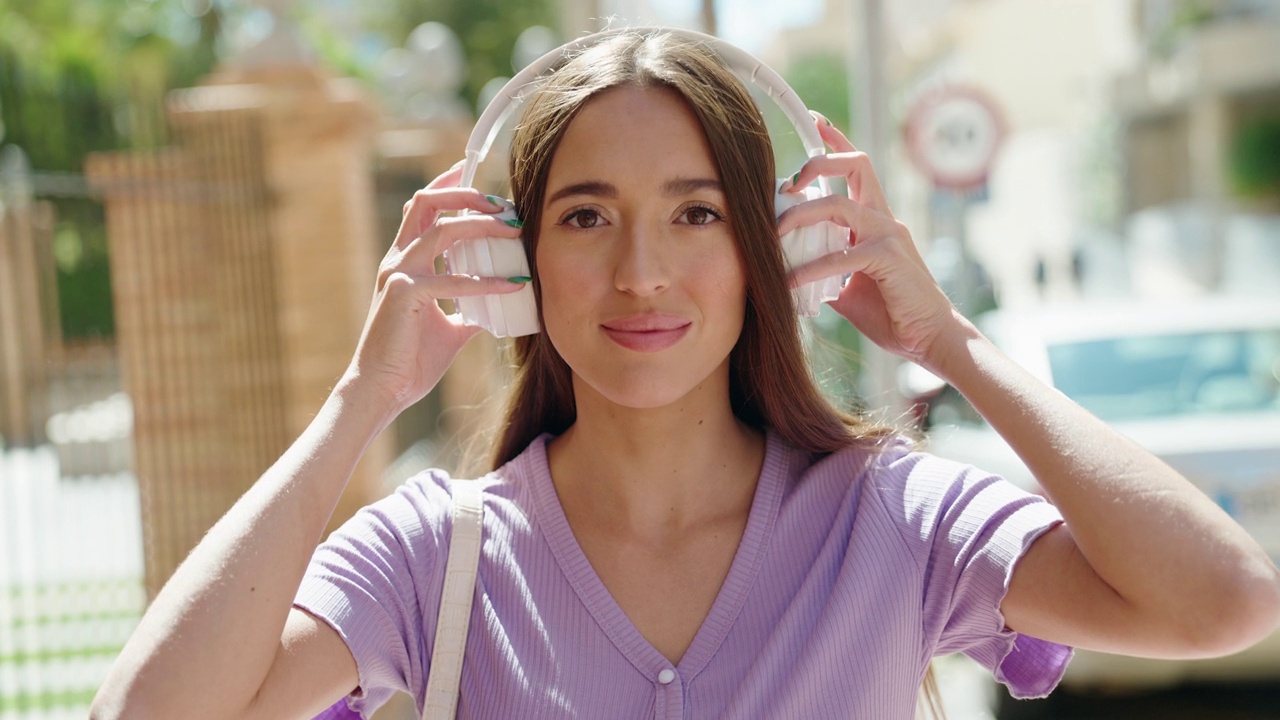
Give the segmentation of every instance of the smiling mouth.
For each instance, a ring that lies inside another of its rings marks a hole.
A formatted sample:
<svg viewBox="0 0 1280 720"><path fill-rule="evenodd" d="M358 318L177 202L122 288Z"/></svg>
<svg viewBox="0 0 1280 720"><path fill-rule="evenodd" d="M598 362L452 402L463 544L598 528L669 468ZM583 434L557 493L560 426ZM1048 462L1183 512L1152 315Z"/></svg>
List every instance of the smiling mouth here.
<svg viewBox="0 0 1280 720"><path fill-rule="evenodd" d="M639 352L655 352L668 348L680 341L691 327L691 322L686 318L677 316L653 314L645 314L620 318L601 324L603 333L616 343L627 349Z"/></svg>

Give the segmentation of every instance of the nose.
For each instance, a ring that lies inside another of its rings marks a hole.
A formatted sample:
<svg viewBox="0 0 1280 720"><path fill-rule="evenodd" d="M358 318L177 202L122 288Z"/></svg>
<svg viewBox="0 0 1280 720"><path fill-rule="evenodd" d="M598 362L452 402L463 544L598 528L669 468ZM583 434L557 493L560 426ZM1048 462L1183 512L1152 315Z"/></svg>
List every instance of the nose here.
<svg viewBox="0 0 1280 720"><path fill-rule="evenodd" d="M632 222L620 239L615 268L615 285L618 290L641 297L654 295L667 289L671 282L668 260L664 255L662 238L659 230Z"/></svg>

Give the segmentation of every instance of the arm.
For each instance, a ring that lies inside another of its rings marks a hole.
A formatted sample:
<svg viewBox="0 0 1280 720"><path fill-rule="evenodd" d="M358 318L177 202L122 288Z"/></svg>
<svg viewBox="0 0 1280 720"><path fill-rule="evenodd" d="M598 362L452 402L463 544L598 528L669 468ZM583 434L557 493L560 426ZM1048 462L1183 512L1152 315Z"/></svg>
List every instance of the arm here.
<svg viewBox="0 0 1280 720"><path fill-rule="evenodd" d="M1022 459L1067 521L1038 540L1018 565L1002 607L1008 625L1017 631L1067 644L1119 653L1158 657L1201 657L1238 651L1267 635L1280 619L1280 577L1266 554L1239 525L1181 475L1053 389L1046 387L1001 353L966 322L958 319L934 351L932 368L961 391Z"/></svg>
<svg viewBox="0 0 1280 720"><path fill-rule="evenodd" d="M475 190L451 188L458 176L458 166L407 202L402 227L381 266L370 312L352 363L305 432L206 535L162 589L113 666L90 711L94 720L169 718L310 718L357 684L356 663L336 631L291 607L306 567L354 467L373 438L405 408L425 395L438 381L464 342L478 331L441 312L435 298L519 290L519 286L505 280L434 274L434 257L459 238L517 237L520 232L487 215L440 219L440 212L466 208L493 213L497 208Z"/></svg>
<svg viewBox="0 0 1280 720"><path fill-rule="evenodd" d="M1280 620L1280 575L1260 547L1235 523L1182 476L1054 390L1043 385L1001 353L952 307L928 273L905 226L893 219L868 159L821 117L818 128L836 153L811 159L800 172L797 184L807 183L819 174L846 176L851 197L830 197L797 206L782 216L779 233L824 219L851 228L851 247L794 270L796 284L838 273L854 274L832 306L879 346L924 366L956 387L1020 456L1067 521L1039 538L1018 564L1002 607L1009 628L1047 640L1125 654L1190 657L1229 653L1262 639Z"/></svg>

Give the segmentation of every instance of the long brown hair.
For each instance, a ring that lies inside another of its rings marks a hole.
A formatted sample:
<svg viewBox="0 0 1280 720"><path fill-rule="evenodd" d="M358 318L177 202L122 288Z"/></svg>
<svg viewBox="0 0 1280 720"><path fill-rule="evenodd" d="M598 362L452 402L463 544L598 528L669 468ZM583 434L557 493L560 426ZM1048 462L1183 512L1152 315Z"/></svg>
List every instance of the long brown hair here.
<svg viewBox="0 0 1280 720"><path fill-rule="evenodd" d="M794 311L774 216L774 163L770 139L761 112L739 80L709 48L665 33L623 31L569 59L551 74L528 103L511 145L510 171L514 202L524 223L524 240L537 298L541 294L536 262L540 220L552 156L577 111L595 95L618 86L663 87L677 92L696 114L709 144L725 195L746 277L746 303L743 331L730 356L730 399L735 416L751 427L773 430L795 446L823 455L859 442L882 438L893 430L838 411L824 398L808 372L798 320ZM515 382L491 461L495 468L513 459L540 433L560 434L577 419L571 371L545 333L518 338L514 344Z"/></svg>
<svg viewBox="0 0 1280 720"><path fill-rule="evenodd" d="M663 87L677 92L694 111L707 139L724 191L746 277L747 291L743 330L730 356L730 399L735 416L752 427L772 429L793 445L821 456L858 443L869 446L899 431L838 410L825 399L809 373L798 321L791 298L774 215L774 164L771 143L761 112L739 80L710 49L667 34L621 30L616 36L591 47L556 69L529 102L511 143L510 170L514 204L524 223L524 240L541 317L540 287L536 262L539 226L552 157L577 111L595 95L618 86ZM575 422L576 410L571 371L544 332L514 340L515 373L513 387L491 462L495 469L517 456L531 441L544 432L560 434ZM919 715L945 716L931 665L922 681Z"/></svg>

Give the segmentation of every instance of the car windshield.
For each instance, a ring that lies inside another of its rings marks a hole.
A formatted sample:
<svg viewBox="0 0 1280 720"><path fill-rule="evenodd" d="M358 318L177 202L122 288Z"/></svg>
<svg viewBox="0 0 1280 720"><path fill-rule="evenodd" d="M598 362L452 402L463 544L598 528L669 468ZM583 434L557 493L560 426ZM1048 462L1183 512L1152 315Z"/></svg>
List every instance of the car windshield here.
<svg viewBox="0 0 1280 720"><path fill-rule="evenodd" d="M1280 412L1280 329L1259 331L1230 331L1144 336L1058 344L1047 347L1055 387L1104 420L1130 420L1210 413L1266 411Z"/></svg>

